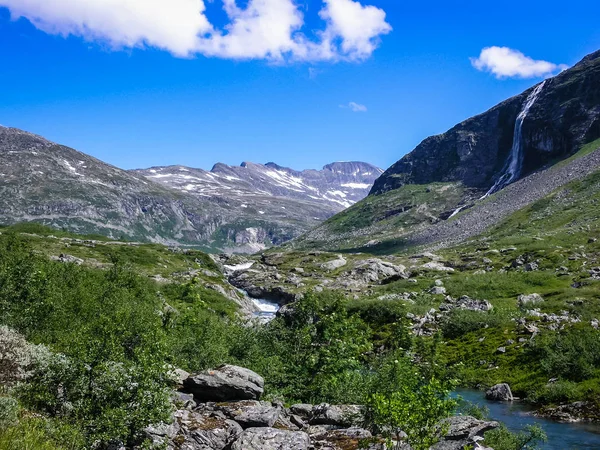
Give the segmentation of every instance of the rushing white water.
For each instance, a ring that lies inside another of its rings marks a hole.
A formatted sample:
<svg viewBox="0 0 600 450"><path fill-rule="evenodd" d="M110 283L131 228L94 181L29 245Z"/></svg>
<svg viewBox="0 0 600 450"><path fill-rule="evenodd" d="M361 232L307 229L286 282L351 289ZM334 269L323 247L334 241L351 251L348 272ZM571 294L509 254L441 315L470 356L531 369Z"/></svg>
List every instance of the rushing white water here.
<svg viewBox="0 0 600 450"><path fill-rule="evenodd" d="M462 206L456 209L448 218L448 219L454 217L456 215L467 206L465 205L463 206Z"/></svg>
<svg viewBox="0 0 600 450"><path fill-rule="evenodd" d="M483 199L492 194L502 189L517 179L520 175L522 168L524 158L522 136L522 129L523 123L531 108L535 103L545 84L545 80L537 86L527 98L522 109L517 118L515 123L512 148L501 175L496 182L490 189L481 199Z"/></svg>

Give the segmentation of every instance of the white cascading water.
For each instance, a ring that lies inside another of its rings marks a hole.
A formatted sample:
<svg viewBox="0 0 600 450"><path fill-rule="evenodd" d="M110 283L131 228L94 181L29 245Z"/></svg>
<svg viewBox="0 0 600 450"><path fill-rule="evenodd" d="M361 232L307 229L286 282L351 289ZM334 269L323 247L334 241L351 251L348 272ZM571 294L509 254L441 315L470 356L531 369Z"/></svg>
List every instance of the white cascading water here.
<svg viewBox="0 0 600 450"><path fill-rule="evenodd" d="M512 148L508 159L504 167L502 174L496 182L490 189L481 199L483 199L492 194L502 189L517 179L520 175L522 168L524 156L523 152L522 133L522 125L530 110L539 96L545 84L545 80L537 86L527 98L522 110L518 115L515 123Z"/></svg>

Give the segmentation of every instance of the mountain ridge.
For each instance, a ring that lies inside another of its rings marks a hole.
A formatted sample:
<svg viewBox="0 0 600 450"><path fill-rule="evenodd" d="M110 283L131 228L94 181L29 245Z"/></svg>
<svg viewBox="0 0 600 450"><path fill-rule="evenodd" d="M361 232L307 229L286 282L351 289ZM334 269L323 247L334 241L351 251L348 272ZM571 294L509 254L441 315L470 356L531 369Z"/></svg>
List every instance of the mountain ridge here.
<svg viewBox="0 0 600 450"><path fill-rule="evenodd" d="M572 67L504 101L484 112L461 122L444 133L426 138L413 150L387 169L375 182L368 196L289 244L292 248L384 252L412 245L429 245L434 243L433 230L442 230L440 239L447 240L448 220L467 209L480 205L487 196L506 186L542 172L550 175L554 172L545 170L573 156L583 148L595 151L600 134L600 51L595 51ZM586 159L593 167L572 164L573 172L561 177L563 183L576 179L590 169L597 169L598 159L590 157ZM509 197L501 196L507 202L514 202ZM529 195L525 192L518 191L518 195ZM494 224L483 220L489 227ZM467 237L473 234L461 232Z"/></svg>
<svg viewBox="0 0 600 450"><path fill-rule="evenodd" d="M98 233L109 237L196 247L211 251L255 251L284 242L302 233L367 194L370 183L362 189L347 189L348 195L341 191L334 195L326 189L324 195L308 198L301 195L291 196L289 189L268 189L261 195L252 192L252 186L240 179L236 183L243 185L246 194L245 203L233 199L226 188L220 195L196 195L143 176L135 171L123 170L79 151L50 141L38 135L15 128L0 127L0 220L7 224L23 221L36 221L58 228L65 228L78 233ZM227 172L228 166L222 165L219 170ZM296 172L286 168L292 178ZM260 204L251 203L260 198Z"/></svg>
<svg viewBox="0 0 600 450"><path fill-rule="evenodd" d="M514 124L526 97L535 89L536 85L504 101L484 112L462 121L444 133L426 138L413 150L387 169L375 183L370 194L380 194L407 184L459 181L479 191L489 189L506 160L512 144ZM540 96L532 107L523 126L523 133L525 149L524 174L530 173L555 159L564 158L574 153L584 144L600 137L600 50L584 58L574 66L547 80ZM576 122L578 126L570 130L570 125Z"/></svg>

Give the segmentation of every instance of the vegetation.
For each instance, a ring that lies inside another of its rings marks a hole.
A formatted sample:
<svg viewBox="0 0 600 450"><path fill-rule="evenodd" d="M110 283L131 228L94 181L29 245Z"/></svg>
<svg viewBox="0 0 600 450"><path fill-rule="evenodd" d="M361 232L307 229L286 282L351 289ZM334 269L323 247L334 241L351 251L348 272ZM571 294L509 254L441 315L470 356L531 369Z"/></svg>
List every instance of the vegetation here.
<svg viewBox="0 0 600 450"><path fill-rule="evenodd" d="M309 293L286 313L264 326L248 326L237 317L235 304L205 284L222 282L213 261L199 252L179 253L154 245L105 245L97 241L92 248L72 242L69 251L88 258L82 265L50 261L46 255L55 253L57 240L39 229L34 235L8 228L0 237L0 342L2 390L0 394L0 448L41 448L76 449L116 439L129 444L139 443L143 426L169 418L170 410L171 369L177 367L194 372L226 362L245 366L261 374L266 380L265 398L294 402L364 404L367 408L368 426L391 439L402 429L413 448L425 448L444 433L438 422L456 408L448 394L455 382L468 387L508 381L516 394L544 404L592 398L598 394L597 332L583 322L557 332L543 329L534 341L515 324L525 311L517 306L517 294L539 292L546 301L537 307L543 311L558 312L574 294L588 296L591 305L568 307L574 313L594 311L595 288L570 288L572 281L548 270L529 272L508 267L517 255L514 251L493 253L467 245L443 254L456 271L444 274L423 270L415 274L418 283L402 280L375 287L372 294L349 300L339 292ZM446 315L437 334L418 338L411 333L409 314L424 314L440 305L444 298L427 292L439 276L452 297L463 295L490 300L494 307L489 313L456 309ZM300 266L315 272L333 255L317 255L311 263L303 253L289 253L280 262L290 269ZM486 255L487 265L508 268L505 273L473 274L482 264L468 265L475 255ZM499 448L514 449L523 440L499 430L493 437ZM382 300L378 296L418 290L410 302ZM162 265L171 281L158 283L146 275ZM506 353L497 353L497 348L522 338L528 342L507 346ZM539 249L527 248L532 258L542 260ZM585 243L588 256L596 250L596 242ZM186 270L195 274L180 278L171 274ZM102 264L89 265L90 255ZM558 377L557 383L547 384L550 377ZM565 262L557 258L551 266Z"/></svg>

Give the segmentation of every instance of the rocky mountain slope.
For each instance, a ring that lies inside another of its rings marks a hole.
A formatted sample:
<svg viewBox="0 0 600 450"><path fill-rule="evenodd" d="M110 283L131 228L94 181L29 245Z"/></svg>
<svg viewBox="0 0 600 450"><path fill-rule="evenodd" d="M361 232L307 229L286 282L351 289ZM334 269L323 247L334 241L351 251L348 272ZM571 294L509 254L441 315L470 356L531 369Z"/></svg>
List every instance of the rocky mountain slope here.
<svg viewBox="0 0 600 450"><path fill-rule="evenodd" d="M230 199L238 199L241 206L245 204L268 206L274 197L299 200L329 204L330 210L336 212L350 206L367 195L374 181L384 172L380 169L364 162L338 162L326 165L321 171L313 170L296 171L270 162L265 165L245 162L238 166L229 166L218 162L210 171L181 166L155 167L137 170L135 172L160 183L200 197L226 197Z"/></svg>
<svg viewBox="0 0 600 450"><path fill-rule="evenodd" d="M499 177L512 148L515 138L515 122L533 88L507 100L484 113L464 121L445 133L427 138L410 153L389 168L375 183L371 193L380 194L407 184L425 184L435 182L460 182L467 186L482 190L489 189ZM600 137L600 50L589 55L572 68L546 81L530 109L522 126L523 168L521 175L525 175L551 162L572 154L584 144Z"/></svg>
<svg viewBox="0 0 600 450"><path fill-rule="evenodd" d="M179 167L150 169L147 173L122 170L68 147L56 144L36 135L12 128L0 127L0 178L0 221L7 224L25 221L35 221L58 228L64 228L80 233L96 233L115 238L192 246L214 251L254 251L287 241L312 227L364 196L381 170L364 163L336 163L326 166L323 171L296 172L271 164L264 166L249 164L235 169L219 164L210 172Z"/></svg>
<svg viewBox="0 0 600 450"><path fill-rule="evenodd" d="M427 138L414 150L392 166L376 181L368 197L352 207L335 216L291 244L295 248L343 249L388 252L414 245L446 241L453 235L452 241L479 233L512 212L531 203L572 180L583 177L598 168L597 157L588 157L557 172L545 170L579 152L576 159L600 147L600 118L600 50L588 56L575 66L476 117L467 120L441 135ZM462 211L474 218L470 226L453 218ZM503 189L519 180L524 182L502 194ZM479 215L463 211L478 205Z"/></svg>

